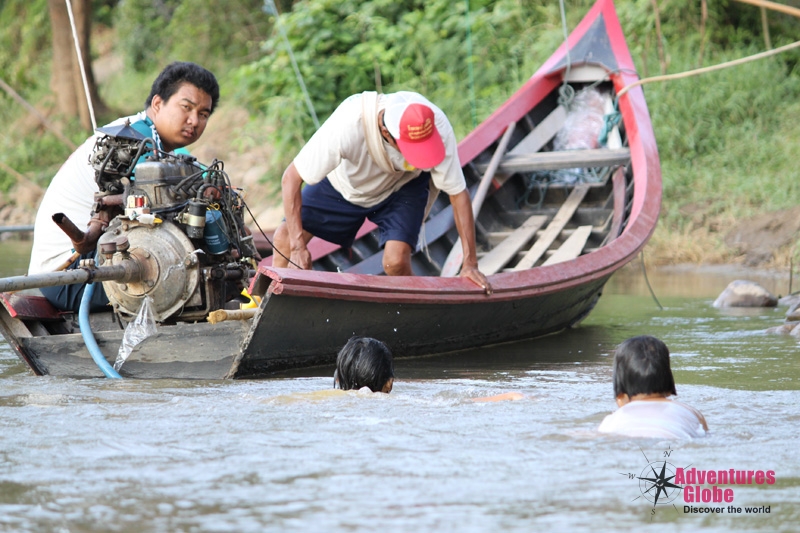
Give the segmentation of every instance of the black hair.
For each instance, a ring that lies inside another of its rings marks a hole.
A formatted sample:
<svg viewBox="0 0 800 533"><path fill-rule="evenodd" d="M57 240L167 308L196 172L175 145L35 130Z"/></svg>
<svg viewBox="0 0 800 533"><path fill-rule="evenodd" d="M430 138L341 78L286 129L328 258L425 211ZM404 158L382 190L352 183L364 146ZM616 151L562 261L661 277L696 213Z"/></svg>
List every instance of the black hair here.
<svg viewBox="0 0 800 533"><path fill-rule="evenodd" d="M353 336L347 342L337 355L336 370L334 376L334 388L339 388L345 390L359 389L365 386L369 387L372 392L379 392L394 375L392 352L384 343L374 338Z"/></svg>
<svg viewBox="0 0 800 533"><path fill-rule="evenodd" d="M164 68L152 84L151 91L145 102L145 108L149 107L155 94L166 101L178 91L182 84L189 83L208 94L212 101L210 112L214 111L219 99L219 87L216 77L208 70L194 63L188 62L172 62Z"/></svg>
<svg viewBox="0 0 800 533"><path fill-rule="evenodd" d="M654 394L677 395L674 379L670 366L670 353L664 342L657 338L646 335L629 338L619 345L615 352L613 373L614 397L625 394L631 397L638 394Z"/></svg>

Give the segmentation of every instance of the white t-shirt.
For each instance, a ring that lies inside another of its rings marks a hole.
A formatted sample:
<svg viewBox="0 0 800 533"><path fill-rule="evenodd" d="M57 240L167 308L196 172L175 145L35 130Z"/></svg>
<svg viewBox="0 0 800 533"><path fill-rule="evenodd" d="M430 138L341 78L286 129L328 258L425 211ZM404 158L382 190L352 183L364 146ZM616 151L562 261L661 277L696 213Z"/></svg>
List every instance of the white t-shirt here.
<svg viewBox="0 0 800 533"><path fill-rule="evenodd" d="M327 176L331 184L347 201L362 207L370 207L379 203L420 174L421 170L408 166L400 152L392 147L384 140L383 145L396 172L388 176L370 156L363 129L361 93L346 99L323 124L301 150L294 160L295 166L303 180L309 184L319 183ZM436 125L445 146L446 153L444 161L430 171L434 186L449 195L457 194L466 189L466 182L459 162L455 134L445 114L436 105L430 104L434 112ZM378 110L385 109L385 96L379 95Z"/></svg>
<svg viewBox="0 0 800 533"><path fill-rule="evenodd" d="M85 230L91 218L94 195L99 189L95 181L95 172L88 160L97 140L103 134L95 133L75 150L53 178L42 199L36 215L31 256L28 273L33 274L53 271L73 254L73 246L69 237L53 222L52 217L55 213L64 213L80 230ZM109 126L123 124L127 119L132 123L146 119L145 111L135 115L114 120Z"/></svg>
<svg viewBox="0 0 800 533"><path fill-rule="evenodd" d="M606 417L597 430L602 433L611 433L635 437L672 438L679 439L702 437L706 435L703 425L693 410L678 402L672 401L632 401Z"/></svg>

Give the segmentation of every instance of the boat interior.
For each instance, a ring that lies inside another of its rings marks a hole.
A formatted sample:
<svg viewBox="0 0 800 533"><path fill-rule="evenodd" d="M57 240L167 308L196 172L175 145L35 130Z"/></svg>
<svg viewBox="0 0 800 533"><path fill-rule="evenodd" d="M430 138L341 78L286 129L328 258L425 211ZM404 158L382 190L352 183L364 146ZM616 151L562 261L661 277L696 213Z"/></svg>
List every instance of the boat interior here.
<svg viewBox="0 0 800 533"><path fill-rule="evenodd" d="M507 139L498 139L479 155L462 166L472 198L489 171L493 182L476 218L476 237L480 270L486 274L527 269L566 261L600 248L615 239L625 227L633 192L633 179L625 129L614 108L611 83L604 75L594 79L582 77L580 69L575 69L569 82L558 87L514 124ZM423 228L424 238L411 258L414 275L440 276L451 250L460 244L452 219L452 210L447 195L440 194ZM360 236L349 250L339 248L315 261L314 270L383 275L377 229ZM604 140L599 143L597 128L603 128ZM571 95L565 104L564 93ZM596 69L587 69L596 77Z"/></svg>

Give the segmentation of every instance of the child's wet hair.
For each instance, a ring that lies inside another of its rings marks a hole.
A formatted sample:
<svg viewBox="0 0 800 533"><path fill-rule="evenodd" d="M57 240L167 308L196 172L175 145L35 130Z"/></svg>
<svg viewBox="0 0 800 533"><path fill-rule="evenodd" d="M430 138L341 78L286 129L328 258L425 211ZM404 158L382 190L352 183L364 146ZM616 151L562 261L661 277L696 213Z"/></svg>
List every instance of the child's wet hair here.
<svg viewBox="0 0 800 533"><path fill-rule="evenodd" d="M350 338L338 354L334 376L334 388L339 388L345 390L356 390L365 386L374 392L380 392L390 379L394 378L393 361L392 353L384 343L374 338L354 336Z"/></svg>
<svg viewBox="0 0 800 533"><path fill-rule="evenodd" d="M654 394L677 395L673 375L671 371L669 350L663 341L652 336L644 335L627 339L618 346L615 352L613 372L614 395L626 394L631 397L640 394Z"/></svg>

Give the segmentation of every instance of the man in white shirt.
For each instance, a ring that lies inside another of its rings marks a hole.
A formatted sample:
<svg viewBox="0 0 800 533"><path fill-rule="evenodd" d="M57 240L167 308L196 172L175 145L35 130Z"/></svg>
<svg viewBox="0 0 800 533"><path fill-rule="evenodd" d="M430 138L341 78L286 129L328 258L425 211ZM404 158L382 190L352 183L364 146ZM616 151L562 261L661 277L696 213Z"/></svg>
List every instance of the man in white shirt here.
<svg viewBox="0 0 800 533"><path fill-rule="evenodd" d="M211 72L194 63L174 62L166 67L153 83L150 94L145 102L145 110L135 115L118 119L109 125L123 124L129 119L131 127L143 135L154 140L158 149L169 152L182 148L196 141L202 134L219 98L219 84ZM29 274L43 273L55 270L67 262L74 261L66 268L75 268L82 258L94 257L94 253L75 259L71 239L51 220L54 214L63 213L79 228L86 228L92 214L95 193L99 191L89 159L100 133L95 133L80 146L61 167L50 183L40 204L35 222ZM85 284L70 285L42 288L41 292L56 308L78 311ZM90 310L102 309L108 302L102 290L94 290ZM144 160L149 151L139 159Z"/></svg>
<svg viewBox="0 0 800 533"><path fill-rule="evenodd" d="M446 115L426 98L414 92L400 92L384 95L367 92L351 96L342 103L304 146L283 174L282 189L285 219L275 232L273 266L311 269L311 257L306 245L313 236L350 248L363 221L368 218L378 226L384 251L383 265L386 275L412 275L411 256L416 247L429 196L429 185L449 195L457 228L463 246L463 261L460 274L490 293L492 287L477 266L474 221L469 194L458 157L455 135Z"/></svg>

